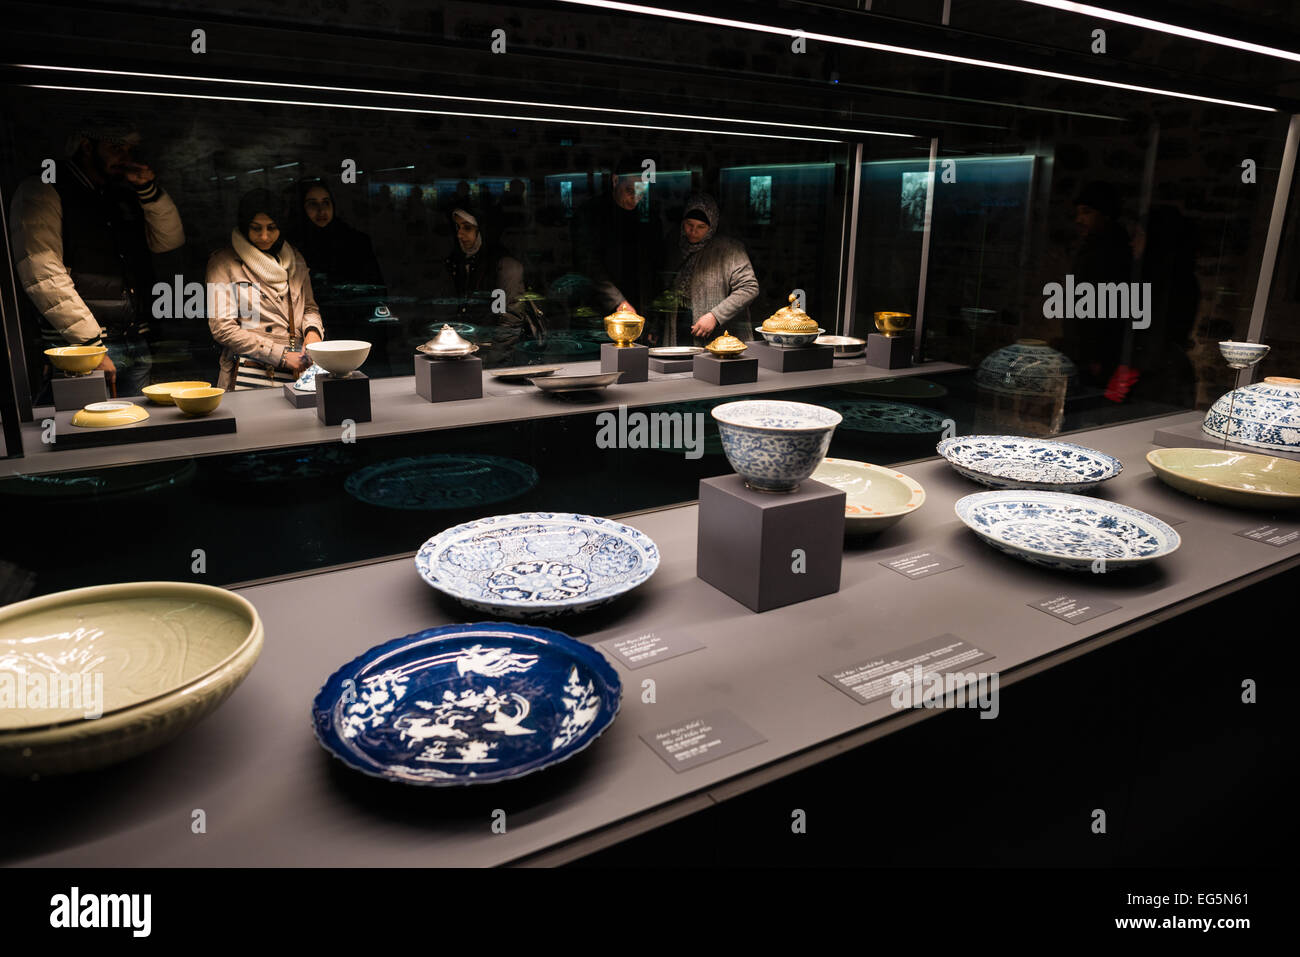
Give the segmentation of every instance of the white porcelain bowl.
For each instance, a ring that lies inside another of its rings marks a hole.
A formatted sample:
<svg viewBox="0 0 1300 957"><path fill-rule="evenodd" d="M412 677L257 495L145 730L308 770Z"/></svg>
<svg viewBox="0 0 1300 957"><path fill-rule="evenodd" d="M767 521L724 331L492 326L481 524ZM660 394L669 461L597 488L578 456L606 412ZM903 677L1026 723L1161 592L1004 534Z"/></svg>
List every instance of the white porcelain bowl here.
<svg viewBox="0 0 1300 957"><path fill-rule="evenodd" d="M308 344L306 350L317 364L332 376L341 377L346 376L359 369L369 355L371 343L358 340L327 340L320 342Z"/></svg>

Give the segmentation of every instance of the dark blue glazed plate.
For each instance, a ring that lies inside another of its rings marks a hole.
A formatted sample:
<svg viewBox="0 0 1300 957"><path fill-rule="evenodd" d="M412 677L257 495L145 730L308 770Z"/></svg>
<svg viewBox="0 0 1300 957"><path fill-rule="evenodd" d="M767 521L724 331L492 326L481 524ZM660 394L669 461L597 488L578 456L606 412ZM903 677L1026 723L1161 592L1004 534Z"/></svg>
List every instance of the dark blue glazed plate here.
<svg viewBox="0 0 1300 957"><path fill-rule="evenodd" d="M441 510L484 505L512 499L530 490L538 483L538 473L531 466L512 459L489 455L436 454L415 458L402 458L369 466L349 476L344 486L348 494L368 504L387 508L407 510Z"/></svg>
<svg viewBox="0 0 1300 957"><path fill-rule="evenodd" d="M615 720L623 691L617 673L597 650L559 632L540 627L501 623L442 626L393 640L371 649L330 676L313 704L313 729L320 744L350 767L374 777L423 786L472 785L515 779L563 761L586 748Z"/></svg>

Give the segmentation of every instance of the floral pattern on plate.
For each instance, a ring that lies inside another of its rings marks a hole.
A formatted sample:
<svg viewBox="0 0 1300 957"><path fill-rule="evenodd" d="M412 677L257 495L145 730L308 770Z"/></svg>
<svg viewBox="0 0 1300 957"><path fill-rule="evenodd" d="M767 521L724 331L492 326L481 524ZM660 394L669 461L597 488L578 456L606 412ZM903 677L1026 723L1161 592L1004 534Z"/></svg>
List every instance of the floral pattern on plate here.
<svg viewBox="0 0 1300 957"><path fill-rule="evenodd" d="M436 454L413 458L402 458L372 465L349 476L345 484L348 494L370 505L403 510L438 510L473 507L507 500L523 494L537 485L538 473L530 466L512 459L489 455Z"/></svg>
<svg viewBox="0 0 1300 957"><path fill-rule="evenodd" d="M1091 490L1122 472L1123 466L1119 460L1100 451L1069 443L1013 436L978 435L948 438L938 444L937 451L963 476L986 486L1002 489L1035 489L1064 492L1079 492Z"/></svg>

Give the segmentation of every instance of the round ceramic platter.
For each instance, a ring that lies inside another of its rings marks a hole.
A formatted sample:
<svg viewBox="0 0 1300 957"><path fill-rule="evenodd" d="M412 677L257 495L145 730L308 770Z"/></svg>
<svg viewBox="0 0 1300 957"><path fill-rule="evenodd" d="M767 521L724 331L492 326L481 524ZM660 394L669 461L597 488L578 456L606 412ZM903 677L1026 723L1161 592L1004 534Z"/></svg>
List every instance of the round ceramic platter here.
<svg viewBox="0 0 1300 957"><path fill-rule="evenodd" d="M437 454L416 458L403 458L369 466L348 477L344 487L348 494L368 504L387 508L407 510L441 510L485 505L507 500L525 493L537 484L538 474L532 467L512 459L488 455Z"/></svg>
<svg viewBox="0 0 1300 957"><path fill-rule="evenodd" d="M477 610L511 619L548 617L568 612L585 611L607 603L649 579L660 562L656 544L642 532L610 520L581 514L536 512L496 516L452 527L425 542L415 557L416 568L427 584Z"/></svg>
<svg viewBox="0 0 1300 957"><path fill-rule="evenodd" d="M532 380L532 384L546 392L565 392L604 388L618 381L623 372L616 372L563 376L554 375L539 377Z"/></svg>
<svg viewBox="0 0 1300 957"><path fill-rule="evenodd" d="M525 381L530 378L547 376L561 371L564 366L548 366L539 365L535 366L521 366L488 370L488 374L494 378L509 381Z"/></svg>
<svg viewBox="0 0 1300 957"><path fill-rule="evenodd" d="M293 387L296 391L316 393L316 377L324 371L319 365L313 363L309 368L302 373L294 382Z"/></svg>
<svg viewBox="0 0 1300 957"><path fill-rule="evenodd" d="M623 689L616 673L597 650L554 630L502 623L442 626L393 640L367 651L331 676L314 700L312 722L318 742L347 765L368 775L408 784L432 787L483 784L518 778L568 759L590 745L615 720Z"/></svg>
<svg viewBox="0 0 1300 957"><path fill-rule="evenodd" d="M52 473L18 474L0 480L0 494L49 499L101 498L144 494L188 485L198 473L198 466L192 458L107 468L90 472L83 471Z"/></svg>
<svg viewBox="0 0 1300 957"><path fill-rule="evenodd" d="M924 489L911 478L893 470L872 464L836 458L825 458L810 476L814 480L846 492L846 531L850 533L872 533L882 531L921 507L925 500Z"/></svg>
<svg viewBox="0 0 1300 957"><path fill-rule="evenodd" d="M975 482L997 489L1033 489L1063 492L1081 492L1091 490L1122 472L1123 466L1119 460L1103 452L1070 443L1014 436L977 435L944 439L937 445L937 452L946 459L956 471Z"/></svg>
<svg viewBox="0 0 1300 957"><path fill-rule="evenodd" d="M220 479L243 483L268 484L299 481L304 482L337 475L354 470L359 463L355 449L341 442L332 444L241 454L218 468Z"/></svg>
<svg viewBox="0 0 1300 957"><path fill-rule="evenodd" d="M89 428L109 428L132 424L150 418L149 411L129 401L105 401L90 404L75 413L70 421L73 426Z"/></svg>
<svg viewBox="0 0 1300 957"><path fill-rule="evenodd" d="M959 499L954 508L959 519L991 546L1035 565L1070 571L1110 571L1140 565L1173 553L1181 545L1178 533L1163 521L1131 507L1080 495L1034 490L979 492Z"/></svg>
<svg viewBox="0 0 1300 957"><path fill-rule="evenodd" d="M649 357L670 359L674 358L681 359L687 358L706 353L705 348L698 346L671 346L650 348L648 352Z"/></svg>
<svg viewBox="0 0 1300 957"><path fill-rule="evenodd" d="M838 386L841 391L857 394L918 401L935 400L947 395L946 388L930 381L912 377L901 377L875 380Z"/></svg>
<svg viewBox="0 0 1300 957"><path fill-rule="evenodd" d="M824 403L825 408L833 409L843 417L842 428L857 431L906 435L924 435L942 432L945 426L945 419L934 411L907 404L867 400L834 400Z"/></svg>
<svg viewBox="0 0 1300 957"><path fill-rule="evenodd" d="M834 358L851 358L863 356L866 350L866 340L854 337L834 335L820 335L813 341L818 345L826 345L834 347Z"/></svg>
<svg viewBox="0 0 1300 957"><path fill-rule="evenodd" d="M1204 448L1162 448L1147 453L1147 461L1158 478L1175 489L1200 499L1236 507L1275 509L1300 507L1300 462L1265 455Z"/></svg>
<svg viewBox="0 0 1300 957"><path fill-rule="evenodd" d="M0 609L0 674L12 678L11 688L21 687L27 706L0 709L0 774L63 773L111 764L163 743L217 707L245 677L260 653L264 627L249 601L222 588L181 582L143 582L77 589L18 602ZM33 702L38 689L42 695L39 708Z"/></svg>

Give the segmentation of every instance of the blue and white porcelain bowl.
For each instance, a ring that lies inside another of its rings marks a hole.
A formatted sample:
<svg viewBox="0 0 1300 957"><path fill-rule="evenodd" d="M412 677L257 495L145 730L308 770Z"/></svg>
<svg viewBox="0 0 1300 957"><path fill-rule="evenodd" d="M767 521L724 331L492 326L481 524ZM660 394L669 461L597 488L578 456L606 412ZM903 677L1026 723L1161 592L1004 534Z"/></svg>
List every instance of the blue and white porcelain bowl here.
<svg viewBox="0 0 1300 957"><path fill-rule="evenodd" d="M842 421L841 415L833 410L811 404L777 400L747 400L721 404L712 410L712 416L717 421L724 453L733 468L752 489L770 492L789 492L797 490L799 483L808 478L826 456L835 427Z"/></svg>
<svg viewBox="0 0 1300 957"><path fill-rule="evenodd" d="M1283 451L1300 450L1300 379L1283 377L1267 377L1263 381L1237 389L1219 398L1206 414L1202 430L1209 435L1241 445Z"/></svg>
<svg viewBox="0 0 1300 957"><path fill-rule="evenodd" d="M992 353L981 362L976 373L977 385L994 392L1019 395L1053 396L1065 392L1069 380L1077 371L1073 362L1063 354L1047 346L1044 340L1022 339Z"/></svg>
<svg viewBox="0 0 1300 957"><path fill-rule="evenodd" d="M817 338L826 331L819 327L816 332L801 333L765 331L761 329L755 330L762 335L769 345L780 348L790 348L805 347L814 343Z"/></svg>
<svg viewBox="0 0 1300 957"><path fill-rule="evenodd" d="M1030 563L1053 569L1102 573L1140 565L1173 553L1181 543L1179 534L1163 521L1131 507L1086 496L1034 490L980 492L960 498L954 507L958 518L992 547Z"/></svg>
<svg viewBox="0 0 1300 957"><path fill-rule="evenodd" d="M1264 358L1272 347L1260 343L1229 341L1220 341L1219 348L1222 356L1230 367L1239 370L1249 368Z"/></svg>
<svg viewBox="0 0 1300 957"><path fill-rule="evenodd" d="M1120 474L1124 467L1118 459L1100 451L1064 442L1004 435L978 435L948 438L938 444L937 451L959 473L971 480L996 489L1033 489L1073 493L1095 490L1100 484Z"/></svg>
<svg viewBox="0 0 1300 957"><path fill-rule="evenodd" d="M402 783L432 787L483 784L515 779L568 759L593 743L616 718L623 688L616 672L596 649L557 631L518 624L482 623L434 628L377 645L334 673L318 693L312 707L312 728L322 746L350 767L368 775Z"/></svg>
<svg viewBox="0 0 1300 957"><path fill-rule="evenodd" d="M303 392L310 392L314 393L316 390L316 379L318 375L325 371L317 364L313 363L295 382L293 388L298 391Z"/></svg>
<svg viewBox="0 0 1300 957"><path fill-rule="evenodd" d="M499 617L514 619L546 618L565 613L586 611L610 602L649 579L660 563L657 545L641 531L608 519L581 514L535 512L494 516L449 528L425 542L414 559L419 574L429 585L472 608Z"/></svg>

